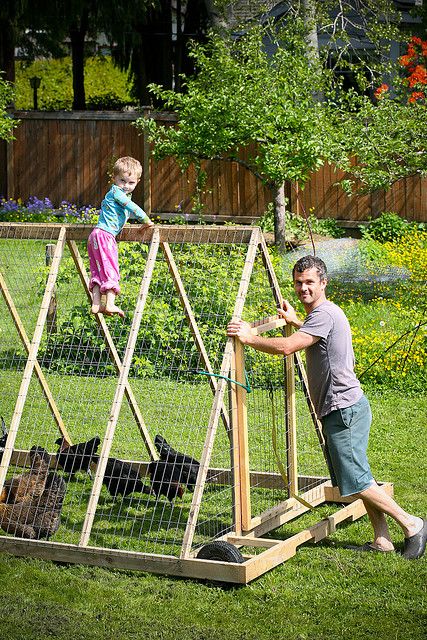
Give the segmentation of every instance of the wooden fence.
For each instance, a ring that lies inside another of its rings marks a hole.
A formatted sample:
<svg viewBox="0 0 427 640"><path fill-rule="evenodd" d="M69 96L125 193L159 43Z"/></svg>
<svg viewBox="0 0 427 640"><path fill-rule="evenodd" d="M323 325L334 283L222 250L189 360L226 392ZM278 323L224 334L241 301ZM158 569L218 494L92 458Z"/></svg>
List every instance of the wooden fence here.
<svg viewBox="0 0 427 640"><path fill-rule="evenodd" d="M108 171L112 158L129 155L139 158L143 166L143 177L135 192L134 199L148 211L160 214L191 213L194 207L195 179L194 171L181 172L175 160L170 158L155 163L151 158L149 146L133 125L137 115L133 113L105 112L15 112L15 116L21 120L14 142L0 145L0 195L26 200L31 194L40 198L49 197L55 205L65 200L81 205L92 205L98 207L108 185ZM320 218L330 217L355 224L393 209L408 220L427 221L427 179L409 178L398 183L388 193L380 192L366 196L348 198L336 184L343 174L326 165L313 176L300 195L298 203L295 189L288 184L287 195L292 211L299 211L303 207ZM203 217L220 220L237 218L244 223L261 216L272 198L271 193L263 184L241 165L224 161L204 162L207 178L203 198ZM156 114L158 120L173 122L176 118L171 114ZM243 149L242 155L249 152Z"/></svg>

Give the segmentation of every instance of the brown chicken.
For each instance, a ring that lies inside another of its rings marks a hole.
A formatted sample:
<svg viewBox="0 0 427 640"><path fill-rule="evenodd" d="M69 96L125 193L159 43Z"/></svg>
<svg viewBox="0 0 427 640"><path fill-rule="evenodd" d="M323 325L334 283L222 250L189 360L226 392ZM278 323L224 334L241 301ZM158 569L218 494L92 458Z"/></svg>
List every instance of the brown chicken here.
<svg viewBox="0 0 427 640"><path fill-rule="evenodd" d="M24 538L38 539L43 538L49 539L58 529L60 522L60 516L66 489L64 480L54 472L49 472L50 455L41 447L34 447L30 450L31 466L30 471L17 476L6 482L1 497L3 501L0 505L0 527L5 531Z"/></svg>

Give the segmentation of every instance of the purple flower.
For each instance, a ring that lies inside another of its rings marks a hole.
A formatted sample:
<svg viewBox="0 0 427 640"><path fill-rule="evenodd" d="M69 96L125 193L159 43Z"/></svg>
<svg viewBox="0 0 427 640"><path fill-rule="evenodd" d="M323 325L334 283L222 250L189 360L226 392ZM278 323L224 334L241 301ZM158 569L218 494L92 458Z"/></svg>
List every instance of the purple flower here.
<svg viewBox="0 0 427 640"><path fill-rule="evenodd" d="M26 204L26 208L31 212L42 212L46 209L53 209L52 203L49 198L40 199L36 196L30 196Z"/></svg>
<svg viewBox="0 0 427 640"><path fill-rule="evenodd" d="M8 212L15 211L19 209L19 206L17 202L11 199L7 200L6 200L2 198L1 202L0 202L3 212Z"/></svg>

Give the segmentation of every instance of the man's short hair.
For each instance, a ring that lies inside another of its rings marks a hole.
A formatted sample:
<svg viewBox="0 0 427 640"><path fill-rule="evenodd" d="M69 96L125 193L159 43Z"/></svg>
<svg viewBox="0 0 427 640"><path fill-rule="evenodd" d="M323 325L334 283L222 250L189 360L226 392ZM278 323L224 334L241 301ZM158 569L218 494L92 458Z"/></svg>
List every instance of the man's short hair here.
<svg viewBox="0 0 427 640"><path fill-rule="evenodd" d="M292 275L295 279L295 273L301 273L306 270L314 268L318 271L319 279L322 281L327 278L327 268L323 260L319 258L314 256L309 255L301 258L296 262L293 268Z"/></svg>
<svg viewBox="0 0 427 640"><path fill-rule="evenodd" d="M135 174L138 180L141 178L142 172L142 167L140 162L132 157L127 156L117 159L113 166L113 177L116 177L118 175Z"/></svg>

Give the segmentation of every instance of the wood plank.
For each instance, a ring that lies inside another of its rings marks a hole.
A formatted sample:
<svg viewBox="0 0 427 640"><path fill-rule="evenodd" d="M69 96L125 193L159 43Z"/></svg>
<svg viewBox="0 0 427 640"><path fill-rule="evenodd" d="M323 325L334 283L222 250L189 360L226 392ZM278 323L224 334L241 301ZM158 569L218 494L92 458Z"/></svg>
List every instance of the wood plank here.
<svg viewBox="0 0 427 640"><path fill-rule="evenodd" d="M61 258L62 258L65 243L66 233L65 228L62 227L54 253L45 290L36 324L35 329L22 379L9 430L6 443L0 464L0 494L3 488L10 461L29 388L37 357L38 351L41 341L49 307L50 301L57 277Z"/></svg>
<svg viewBox="0 0 427 640"><path fill-rule="evenodd" d="M204 243L217 244L227 243L238 244L249 244L254 227L242 226L230 227L212 226L212 227L192 225L185 226L177 225L161 225L156 227L161 242L178 243L195 243L200 244ZM94 225L47 223L0 223L0 238L29 239L48 239L57 240L62 228L66 229L68 240L81 241L87 241ZM150 242L154 232L153 227L141 230L140 225L128 224L122 231L118 240L128 242Z"/></svg>
<svg viewBox="0 0 427 640"><path fill-rule="evenodd" d="M102 486L102 481L104 477L110 451L125 391L126 384L144 308L159 246L159 232L155 229L143 276L130 331L116 390L112 405L111 412L101 451L84 522L79 546L87 546L89 539Z"/></svg>
<svg viewBox="0 0 427 640"><path fill-rule="evenodd" d="M230 535L226 535L226 541L236 546L261 547L269 548L274 546L280 543L280 540L255 537L251 535L244 536Z"/></svg>
<svg viewBox="0 0 427 640"><path fill-rule="evenodd" d="M132 413L136 421L145 446L152 460L157 460L159 456L146 426L141 412L128 380L125 380L125 393ZM106 321L102 313L95 316L97 322L100 327L104 337L109 354L115 366L117 373L120 374L123 365L114 343ZM69 241L68 245L90 305L91 301L91 295L89 289L89 279L82 259L75 241Z"/></svg>
<svg viewBox="0 0 427 640"><path fill-rule="evenodd" d="M251 487L270 489L285 489L282 477L279 473L270 472L250 471L250 481ZM232 469L209 467L207 473L206 482L209 483L223 485L231 485L233 481ZM309 489L313 490L326 482L330 483L329 478L313 476L298 476L299 492L304 492ZM30 466L29 450L18 449L14 449L11 458L11 462L17 466L24 467ZM148 473L148 469L149 461L126 460L123 460L132 467L141 477L145 477ZM54 452L49 455L55 456Z"/></svg>
<svg viewBox="0 0 427 640"><path fill-rule="evenodd" d="M54 419L61 433L70 446L72 442L58 408L53 397L46 379L37 359L34 363L34 369L44 395L48 403ZM31 344L14 303L2 274L0 272L0 288L21 340L24 346L28 356L30 352Z"/></svg>
<svg viewBox="0 0 427 640"><path fill-rule="evenodd" d="M228 484L232 484L233 508L233 519L235 534L240 535L243 529L242 522L242 509L240 485L240 475L241 477L240 464L239 435L238 422L239 421L237 391L238 385L229 384L229 401L231 421L231 474L228 472ZM234 348L231 359L230 373L230 377L235 379L236 373L236 353ZM222 473L220 477L224 477Z"/></svg>
<svg viewBox="0 0 427 640"><path fill-rule="evenodd" d="M251 512L249 464L248 420L247 417L247 390L241 386L246 384L245 376L244 347L242 343L237 339L233 339L234 343L235 380L240 384L232 384L236 389L234 399L236 403L236 421L235 426L237 430L239 465L238 467L239 475L237 487L240 493L241 516L242 530L247 532L251 527Z"/></svg>
<svg viewBox="0 0 427 640"><path fill-rule="evenodd" d="M273 316L251 323L252 329L252 333L255 335L260 335L263 333L279 328L283 327L287 324L285 319L278 316Z"/></svg>
<svg viewBox="0 0 427 640"><path fill-rule="evenodd" d="M203 579L240 584L244 584L246 572L242 564L198 559L194 558L182 559L172 556L160 555L101 548L91 546L81 547L74 545L42 540L33 541L3 536L0 539L0 550L18 556L37 558L59 562L71 563L102 567L110 569L119 569L141 571L157 574L198 579Z"/></svg>
<svg viewBox="0 0 427 640"><path fill-rule="evenodd" d="M188 557L191 552L191 547L201 503L202 496L214 442L218 421L226 387L226 378L230 369L233 347L233 338L228 338L226 344L220 371L221 378L219 380L210 416L195 489L185 532L181 552L181 557ZM247 252L246 258L234 307L233 318L237 320L241 318L257 250L261 236L259 229L255 228L252 232Z"/></svg>
<svg viewBox="0 0 427 640"><path fill-rule="evenodd" d="M333 487L330 483L325 486L325 499L327 502L348 503L354 502L355 499L351 496L342 497L337 487ZM378 482L378 483L388 495L393 496L394 491L394 487L393 483L387 482Z"/></svg>

